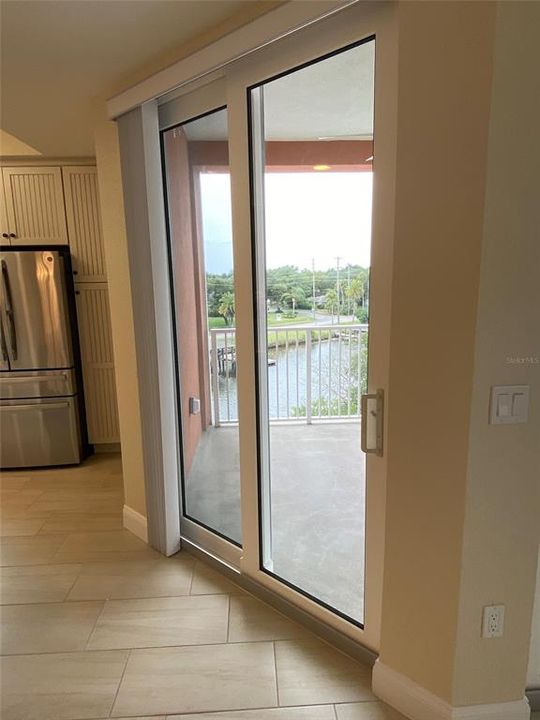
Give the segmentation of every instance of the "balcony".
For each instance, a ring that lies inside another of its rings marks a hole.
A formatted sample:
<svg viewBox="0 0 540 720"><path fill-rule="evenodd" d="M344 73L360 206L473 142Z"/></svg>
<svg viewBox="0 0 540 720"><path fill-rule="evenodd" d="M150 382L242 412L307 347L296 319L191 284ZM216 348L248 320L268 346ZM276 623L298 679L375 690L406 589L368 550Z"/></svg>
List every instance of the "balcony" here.
<svg viewBox="0 0 540 720"><path fill-rule="evenodd" d="M337 420L341 421L360 420L359 396L366 386L368 324L330 324L321 322L308 325L286 325L267 329L268 392L267 399L270 422L300 422L310 424L319 421ZM210 341L213 420L214 427L238 422L236 370L236 357L235 328L210 330Z"/></svg>
<svg viewBox="0 0 540 720"><path fill-rule="evenodd" d="M360 448L359 394L365 389L368 325L309 324L268 329L268 402L272 508L271 570L308 593L354 618L362 618L364 563L364 512L365 506L364 461ZM213 424L203 434L186 481L186 493L189 515L236 542L241 543L235 329L211 330L210 342ZM345 573L351 579L346 583L341 582Z"/></svg>

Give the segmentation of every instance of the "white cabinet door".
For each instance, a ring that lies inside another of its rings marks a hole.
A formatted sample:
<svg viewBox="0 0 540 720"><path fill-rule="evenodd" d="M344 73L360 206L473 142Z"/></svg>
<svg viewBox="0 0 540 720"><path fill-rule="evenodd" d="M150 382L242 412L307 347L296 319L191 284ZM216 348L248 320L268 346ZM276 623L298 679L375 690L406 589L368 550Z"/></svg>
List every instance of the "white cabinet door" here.
<svg viewBox="0 0 540 720"><path fill-rule="evenodd" d="M0 174L0 244L7 245L11 243L11 239L9 237L9 227L7 217L6 206L3 183L2 179Z"/></svg>
<svg viewBox="0 0 540 720"><path fill-rule="evenodd" d="M76 285L77 309L82 361L84 387L89 440L92 443L116 443L120 441L119 436L118 415L115 382L113 350L107 285L103 283L85 283Z"/></svg>
<svg viewBox="0 0 540 720"><path fill-rule="evenodd" d="M6 208L8 231L12 245L38 245L67 244L68 240L65 213L61 169L57 167L4 167L2 171Z"/></svg>
<svg viewBox="0 0 540 720"><path fill-rule="evenodd" d="M96 167L88 166L71 166L62 168L66 206L67 225L74 272L76 282L106 282L106 273L98 190L97 173Z"/></svg>

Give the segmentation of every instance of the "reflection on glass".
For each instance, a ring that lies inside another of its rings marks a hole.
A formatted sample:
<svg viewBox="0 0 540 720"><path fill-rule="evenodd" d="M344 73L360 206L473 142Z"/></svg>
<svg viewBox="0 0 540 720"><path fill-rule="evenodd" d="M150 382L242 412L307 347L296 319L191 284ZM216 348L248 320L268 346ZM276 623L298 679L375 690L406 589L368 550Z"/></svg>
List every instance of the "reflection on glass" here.
<svg viewBox="0 0 540 720"><path fill-rule="evenodd" d="M238 421L236 391L235 297L232 245L230 181L229 174L227 112L223 108L163 133L166 170L172 270L175 306L183 452L183 512L186 517L240 545L241 541Z"/></svg>
<svg viewBox="0 0 540 720"><path fill-rule="evenodd" d="M374 41L370 41L251 89L252 153L255 194L256 263L259 298L258 311L262 481L262 567L310 596L360 624L364 623L365 459L360 448L360 394L366 392L373 143Z"/></svg>

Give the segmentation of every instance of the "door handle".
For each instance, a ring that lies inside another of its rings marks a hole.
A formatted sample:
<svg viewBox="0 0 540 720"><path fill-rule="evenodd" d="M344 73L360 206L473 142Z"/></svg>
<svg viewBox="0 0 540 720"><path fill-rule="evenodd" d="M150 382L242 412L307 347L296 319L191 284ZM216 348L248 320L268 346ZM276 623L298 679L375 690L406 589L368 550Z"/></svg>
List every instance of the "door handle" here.
<svg viewBox="0 0 540 720"><path fill-rule="evenodd" d="M17 341L15 323L11 291L8 271L6 262L2 259L1 264L2 283L3 282L5 297L5 313L8 321L10 345L14 360L17 360Z"/></svg>
<svg viewBox="0 0 540 720"><path fill-rule="evenodd" d="M375 454L382 457L384 446L383 440L384 432L384 390L378 389L375 393L369 394L363 394L361 397L361 451L367 454Z"/></svg>

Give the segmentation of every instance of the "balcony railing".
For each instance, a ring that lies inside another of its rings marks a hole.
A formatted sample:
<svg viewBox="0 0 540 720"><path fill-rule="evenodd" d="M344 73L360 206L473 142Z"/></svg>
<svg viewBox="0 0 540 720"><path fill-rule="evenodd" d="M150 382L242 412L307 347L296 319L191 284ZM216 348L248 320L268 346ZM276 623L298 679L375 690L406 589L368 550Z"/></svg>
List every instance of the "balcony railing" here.
<svg viewBox="0 0 540 720"><path fill-rule="evenodd" d="M312 422L336 419L360 419L360 394L365 392L367 373L367 354L368 324L313 324L281 326L267 329L267 355L268 369L267 398L270 421ZM238 423L235 328L210 330L210 353L213 418L215 426Z"/></svg>

